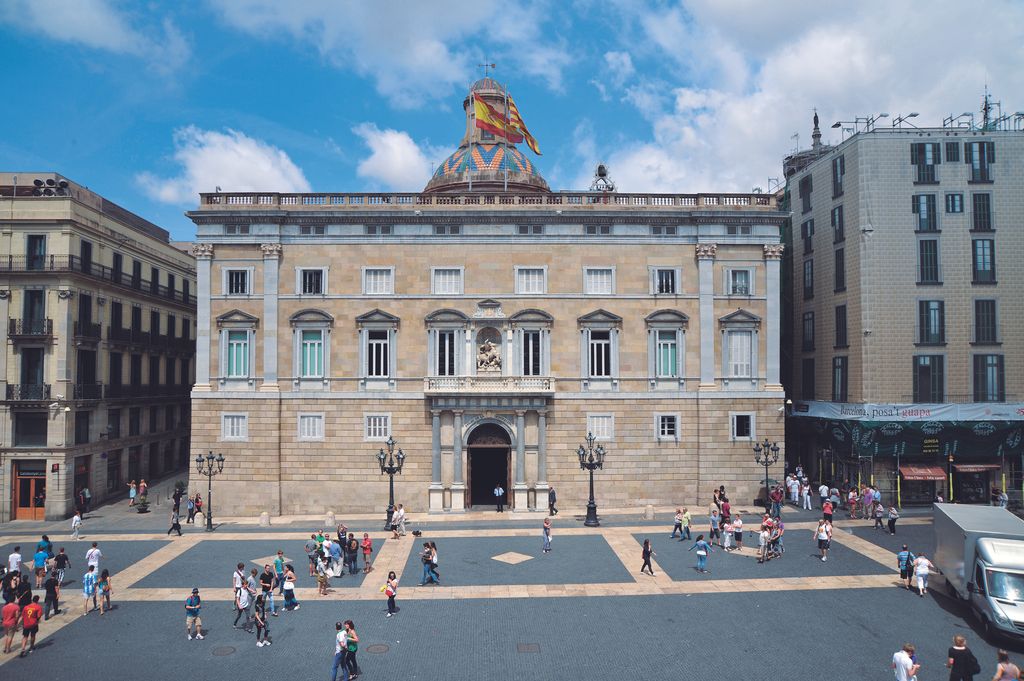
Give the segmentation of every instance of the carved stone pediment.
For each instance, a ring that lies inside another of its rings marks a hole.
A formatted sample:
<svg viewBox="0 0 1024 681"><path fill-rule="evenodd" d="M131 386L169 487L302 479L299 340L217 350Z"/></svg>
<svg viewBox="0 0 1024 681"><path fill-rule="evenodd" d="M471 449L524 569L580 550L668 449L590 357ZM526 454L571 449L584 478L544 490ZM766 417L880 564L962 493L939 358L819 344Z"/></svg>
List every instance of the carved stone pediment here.
<svg viewBox="0 0 1024 681"><path fill-rule="evenodd" d="M502 310L501 303L493 299L486 299L477 302L477 309L472 316L475 318L504 318L505 316Z"/></svg>
<svg viewBox="0 0 1024 681"><path fill-rule="evenodd" d="M216 318L216 324L218 328L227 327L235 327L254 328L258 326L259 318L237 309L234 309L221 315Z"/></svg>
<svg viewBox="0 0 1024 681"><path fill-rule="evenodd" d="M645 322L649 324L671 324L677 326L686 326L688 323L688 317L686 314L674 309L661 309L652 313L645 318Z"/></svg>
<svg viewBox="0 0 1024 681"><path fill-rule="evenodd" d="M356 323L360 325L373 324L388 324L396 326L400 323L400 318L376 308L355 318Z"/></svg>
<svg viewBox="0 0 1024 681"><path fill-rule="evenodd" d="M578 324L583 325L608 325L621 326L622 321L621 317L603 309L599 309L577 318Z"/></svg>
<svg viewBox="0 0 1024 681"><path fill-rule="evenodd" d="M520 325L527 324L533 324L550 325L554 323L554 318L548 313L539 309L529 308L517 312L509 317L510 322Z"/></svg>
<svg viewBox="0 0 1024 681"><path fill-rule="evenodd" d="M462 312L451 308L446 308L434 311L425 316L425 320L426 324L465 324L470 320L469 316Z"/></svg>
<svg viewBox="0 0 1024 681"><path fill-rule="evenodd" d="M308 308L298 311L289 317L289 321L292 326L303 324L318 324L332 326L334 321L333 316L322 310L312 308Z"/></svg>
<svg viewBox="0 0 1024 681"><path fill-rule="evenodd" d="M760 317L749 311L740 308L735 311L724 316L719 319L719 325L727 327L746 327L755 328L759 327L762 321Z"/></svg>

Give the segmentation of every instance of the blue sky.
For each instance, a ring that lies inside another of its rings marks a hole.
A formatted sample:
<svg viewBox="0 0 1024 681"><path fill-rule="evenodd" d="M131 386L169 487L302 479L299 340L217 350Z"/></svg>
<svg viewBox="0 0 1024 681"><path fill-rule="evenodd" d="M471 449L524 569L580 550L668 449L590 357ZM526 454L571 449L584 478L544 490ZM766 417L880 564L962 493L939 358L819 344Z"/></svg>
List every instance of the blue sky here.
<svg viewBox="0 0 1024 681"><path fill-rule="evenodd" d="M191 239L195 230L182 213L196 204L196 192L214 189L344 191L419 190L435 165L453 149L463 130L462 98L485 60L495 62L545 155L535 160L554 189L585 189L597 160L606 161L621 189L636 191L748 191L778 176L781 156L809 142L811 109L817 107L824 122L887 111L895 113L920 112L919 124L938 124L949 113L976 109L985 83L1011 112L1024 106L1009 99L1023 90L1024 3L997 0L885 3L869 0L835 11L820 2L730 0L601 2L390 2L204 0L191 3L102 0L6 0L0 4L0 55L7 94L0 116L0 168L19 171L54 169L166 228L178 239Z"/></svg>

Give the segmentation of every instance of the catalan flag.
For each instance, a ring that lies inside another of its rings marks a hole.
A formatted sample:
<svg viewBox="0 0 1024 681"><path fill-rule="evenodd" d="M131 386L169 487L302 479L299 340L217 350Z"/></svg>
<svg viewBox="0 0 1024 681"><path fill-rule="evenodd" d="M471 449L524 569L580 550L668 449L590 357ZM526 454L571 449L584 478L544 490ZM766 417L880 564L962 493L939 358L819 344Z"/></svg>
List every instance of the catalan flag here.
<svg viewBox="0 0 1024 681"><path fill-rule="evenodd" d="M476 127L487 131L512 143L522 142L524 138L517 130L511 126L508 119L489 104L474 93L473 100Z"/></svg>
<svg viewBox="0 0 1024 681"><path fill-rule="evenodd" d="M511 129L520 133L525 140L530 149L537 155L541 155L538 144L527 128L512 97L508 95L507 100L507 106L509 113L509 125Z"/></svg>

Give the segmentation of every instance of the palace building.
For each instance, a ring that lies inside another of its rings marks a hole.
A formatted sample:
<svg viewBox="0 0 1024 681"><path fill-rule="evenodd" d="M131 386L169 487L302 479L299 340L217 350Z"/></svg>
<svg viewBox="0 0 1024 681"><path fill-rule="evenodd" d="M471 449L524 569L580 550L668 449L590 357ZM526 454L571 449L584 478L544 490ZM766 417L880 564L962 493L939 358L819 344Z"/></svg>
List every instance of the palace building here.
<svg viewBox="0 0 1024 681"><path fill-rule="evenodd" d="M477 124L479 100L500 111L506 98L501 86L488 77L473 84L465 101L466 131L456 152L439 166L422 193L210 193L188 214L197 225L198 327L192 429L194 450L225 455L224 473L214 480L217 512L235 515L384 510L389 499L376 454L391 435L407 457L395 483L397 500L413 511L455 511L493 503L492 489L501 484L514 511L544 508L549 484L567 508L585 505L588 481L575 452L590 431L609 453L595 480L600 508L705 502L719 484L746 504L762 493L764 471L751 447L766 438L783 448L784 398L780 377L780 225L785 218L772 195L619 193L602 174L592 191L551 191L530 153ZM783 457L770 473L780 477Z"/></svg>

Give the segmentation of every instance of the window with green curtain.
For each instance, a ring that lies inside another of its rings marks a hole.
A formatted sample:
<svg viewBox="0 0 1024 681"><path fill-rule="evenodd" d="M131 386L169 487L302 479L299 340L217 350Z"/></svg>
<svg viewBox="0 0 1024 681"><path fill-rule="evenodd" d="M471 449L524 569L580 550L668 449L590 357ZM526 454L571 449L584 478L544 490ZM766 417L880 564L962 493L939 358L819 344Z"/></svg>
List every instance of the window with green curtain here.
<svg viewBox="0 0 1024 681"><path fill-rule="evenodd" d="M301 377L306 378L323 376L323 330L302 330L301 335Z"/></svg>
<svg viewBox="0 0 1024 681"><path fill-rule="evenodd" d="M249 345L248 332L244 330L238 331L229 331L227 341L227 377L249 377Z"/></svg>
<svg viewBox="0 0 1024 681"><path fill-rule="evenodd" d="M678 351L676 330L661 330L657 332L657 376L666 378L677 377L677 355Z"/></svg>

